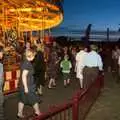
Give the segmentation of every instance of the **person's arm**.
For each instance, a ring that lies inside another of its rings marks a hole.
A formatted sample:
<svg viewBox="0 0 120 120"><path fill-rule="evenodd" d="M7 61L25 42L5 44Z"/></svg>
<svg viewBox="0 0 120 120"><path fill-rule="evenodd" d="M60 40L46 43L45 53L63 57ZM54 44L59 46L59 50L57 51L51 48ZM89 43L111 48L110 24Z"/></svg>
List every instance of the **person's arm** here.
<svg viewBox="0 0 120 120"><path fill-rule="evenodd" d="M75 57L76 62L79 61L79 54L77 53Z"/></svg>
<svg viewBox="0 0 120 120"><path fill-rule="evenodd" d="M69 60L69 64L70 70L72 68L72 64Z"/></svg>
<svg viewBox="0 0 120 120"><path fill-rule="evenodd" d="M61 60L60 64L60 68L64 67L63 66L63 62Z"/></svg>
<svg viewBox="0 0 120 120"><path fill-rule="evenodd" d="M98 66L100 71L103 71L103 63L100 55L98 55Z"/></svg>
<svg viewBox="0 0 120 120"><path fill-rule="evenodd" d="M23 70L22 76L22 80L24 88L24 92L27 93L28 93L28 89L27 80L27 76L29 71L27 70Z"/></svg>
<svg viewBox="0 0 120 120"><path fill-rule="evenodd" d="M118 58L118 64L120 67L120 55Z"/></svg>

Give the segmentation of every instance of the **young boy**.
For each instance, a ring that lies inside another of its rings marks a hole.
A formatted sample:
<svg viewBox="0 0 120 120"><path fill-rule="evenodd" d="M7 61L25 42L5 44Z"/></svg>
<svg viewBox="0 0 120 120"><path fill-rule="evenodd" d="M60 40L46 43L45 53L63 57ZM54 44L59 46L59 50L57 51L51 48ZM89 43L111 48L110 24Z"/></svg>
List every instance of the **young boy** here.
<svg viewBox="0 0 120 120"><path fill-rule="evenodd" d="M70 80L70 69L72 68L72 64L71 64L70 60L67 59L69 58L68 55L65 55L63 60L60 62L60 66L62 69L63 78L64 82L64 86L65 88L68 84L69 86Z"/></svg>

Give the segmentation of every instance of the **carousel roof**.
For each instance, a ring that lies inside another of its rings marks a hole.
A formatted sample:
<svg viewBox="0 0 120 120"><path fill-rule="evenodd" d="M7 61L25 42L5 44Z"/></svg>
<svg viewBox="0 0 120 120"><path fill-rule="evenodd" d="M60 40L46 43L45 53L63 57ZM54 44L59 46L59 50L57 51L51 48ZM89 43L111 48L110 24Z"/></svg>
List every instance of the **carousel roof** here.
<svg viewBox="0 0 120 120"><path fill-rule="evenodd" d="M39 30L48 29L52 27L54 27L61 23L61 22L63 19L63 15L62 8L54 3L53 5L53 2L48 2L45 0L10 0L0 0L0 24L4 30L12 27L16 27L20 30L18 31L32 31Z"/></svg>

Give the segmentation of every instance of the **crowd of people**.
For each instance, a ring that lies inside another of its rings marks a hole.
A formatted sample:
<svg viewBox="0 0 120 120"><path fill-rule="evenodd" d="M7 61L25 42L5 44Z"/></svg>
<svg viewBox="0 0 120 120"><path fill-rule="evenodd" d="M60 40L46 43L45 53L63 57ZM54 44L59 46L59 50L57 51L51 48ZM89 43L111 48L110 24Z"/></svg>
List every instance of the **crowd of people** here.
<svg viewBox="0 0 120 120"><path fill-rule="evenodd" d="M21 70L19 89L19 95L18 112L17 116L20 118L24 118L23 111L24 105L28 104L29 105L33 106L33 107L35 111L35 115L39 116L41 114L39 106L39 95L43 95L42 88L43 86L47 85L48 90L49 89L53 89L58 86L57 81L59 78L59 74L61 73L63 81L63 84L65 88L71 83L71 75L74 74L74 78L78 78L80 84L80 88L85 89L87 89L93 82L97 77L99 73L99 71L103 71L103 65L101 56L97 53L97 46L93 45L88 46L84 46L82 45L80 49L80 46L77 53L77 49L69 48L68 46L64 46L63 48L57 45L55 41L54 42L52 46L45 46L49 48L48 56L45 60L43 52L40 49L40 43L36 43L36 47L32 47L29 42L26 44L26 48L23 55L22 60L21 66L20 70Z"/></svg>
<svg viewBox="0 0 120 120"><path fill-rule="evenodd" d="M71 75L73 75L74 79L77 79L80 87L80 89L87 89L94 81L97 77L99 73L103 73L103 70L108 70L106 71L112 70L110 71L119 77L120 77L120 50L118 46L115 46L115 49L110 50L108 49L107 48L105 53L102 48L97 46L97 45L92 44L88 46L86 46L82 44L75 46L61 46L59 45L54 41L52 45L47 45L46 44L45 49L44 53L41 49L41 44L42 43L38 42L33 47L30 42L26 42L25 50L24 48L21 55L20 75L19 84L19 95L18 110L17 117L19 118L23 118L25 117L23 112L24 106L25 104L32 106L35 112L36 117L37 116L41 116L41 112L39 107L40 95L44 94L42 90L42 87L46 87L46 85L48 89L53 89L58 86L57 81L59 78L59 74L62 75L63 83L63 85L65 88L72 83ZM1 61L0 63L0 120L3 120L3 114L1 111L3 111L3 79L3 65ZM3 51L3 48L0 48L0 58L2 62ZM108 60L105 59L107 58Z"/></svg>

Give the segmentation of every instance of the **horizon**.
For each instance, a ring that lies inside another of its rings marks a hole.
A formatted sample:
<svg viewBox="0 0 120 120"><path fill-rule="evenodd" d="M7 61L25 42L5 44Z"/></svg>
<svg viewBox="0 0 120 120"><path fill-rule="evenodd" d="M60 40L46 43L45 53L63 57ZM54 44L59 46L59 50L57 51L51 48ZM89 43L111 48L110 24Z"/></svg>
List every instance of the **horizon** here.
<svg viewBox="0 0 120 120"><path fill-rule="evenodd" d="M120 17L119 12L120 14L120 7L119 9L120 3L120 1L118 0L110 0L112 1L106 0L100 0L102 1L94 0L73 0L69 0L69 2L66 0L64 0L63 6L64 14L64 18L63 22L58 26L61 27L67 27L79 29L84 29L86 28L88 24L92 24L92 29L99 30L106 30L108 28L112 30L113 30L117 31L120 27Z"/></svg>
<svg viewBox="0 0 120 120"><path fill-rule="evenodd" d="M51 30L51 32L52 36L56 37L63 36L71 38L74 38L74 40L81 40L82 38L83 36L84 38L86 29L82 30L84 29L77 29L73 28L75 29L70 29L63 27L62 28L58 27L59 28L55 28ZM90 36L90 41L106 41L108 40L107 35L107 30L95 30L91 29ZM116 30L109 30L109 41L118 41L120 38L120 31Z"/></svg>

